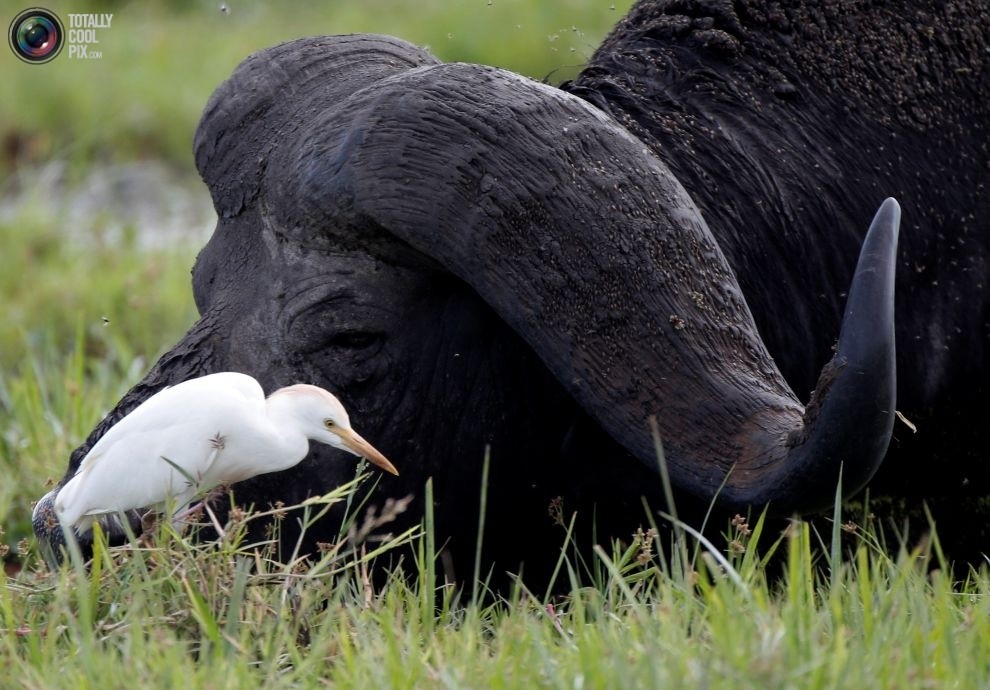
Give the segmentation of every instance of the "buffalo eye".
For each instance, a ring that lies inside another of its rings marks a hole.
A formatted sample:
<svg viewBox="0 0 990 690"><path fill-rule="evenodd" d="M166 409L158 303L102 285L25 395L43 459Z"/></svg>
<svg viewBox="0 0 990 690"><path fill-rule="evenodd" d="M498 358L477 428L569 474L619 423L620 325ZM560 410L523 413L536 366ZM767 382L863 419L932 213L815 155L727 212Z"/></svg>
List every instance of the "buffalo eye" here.
<svg viewBox="0 0 990 690"><path fill-rule="evenodd" d="M379 343L382 337L380 334L368 332L344 332L334 335L327 343L328 346L344 349L361 350L369 348Z"/></svg>

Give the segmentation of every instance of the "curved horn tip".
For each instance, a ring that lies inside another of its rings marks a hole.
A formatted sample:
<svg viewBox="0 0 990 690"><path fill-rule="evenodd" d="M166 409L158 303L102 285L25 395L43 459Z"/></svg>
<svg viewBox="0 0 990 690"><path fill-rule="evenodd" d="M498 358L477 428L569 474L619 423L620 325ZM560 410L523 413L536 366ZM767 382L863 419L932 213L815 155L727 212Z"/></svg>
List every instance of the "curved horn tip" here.
<svg viewBox="0 0 990 690"><path fill-rule="evenodd" d="M829 506L834 495L835 481L828 478L837 476L839 463L843 463L843 494L848 497L863 488L876 472L885 456L892 431L896 401L896 382L894 314L894 296L897 244L900 220L900 206L894 198L887 198L879 208L864 239L849 292L835 357L825 369L815 394L820 411L806 422L812 425L809 442L803 450L806 462L823 464L808 474L816 478L821 494L815 502L820 508Z"/></svg>
<svg viewBox="0 0 990 690"><path fill-rule="evenodd" d="M851 360L868 359L864 349L883 352L884 357L893 358L894 283L896 270L896 256L901 212L899 204L892 198L887 198L881 205L874 217L863 243L848 295L837 351Z"/></svg>
<svg viewBox="0 0 990 690"><path fill-rule="evenodd" d="M875 220L881 216L881 214L894 214L893 219L895 223L899 222L901 208L897 200L893 197L887 197L881 204L875 217Z"/></svg>
<svg viewBox="0 0 990 690"><path fill-rule="evenodd" d="M874 217L867 235L867 240L876 233L881 233L888 236L888 241L892 240L896 241L898 235L901 215L901 208L896 199L892 197L888 197L881 204Z"/></svg>
<svg viewBox="0 0 990 690"><path fill-rule="evenodd" d="M896 399L895 335L894 326L894 288L900 207L896 200L888 198L880 206L864 239L849 291L835 356L825 367L804 414L803 427L788 440L791 449L782 462L769 499L775 512L816 512L833 505L840 465L842 469L843 497L849 497L864 487L876 472L885 457L892 432Z"/></svg>

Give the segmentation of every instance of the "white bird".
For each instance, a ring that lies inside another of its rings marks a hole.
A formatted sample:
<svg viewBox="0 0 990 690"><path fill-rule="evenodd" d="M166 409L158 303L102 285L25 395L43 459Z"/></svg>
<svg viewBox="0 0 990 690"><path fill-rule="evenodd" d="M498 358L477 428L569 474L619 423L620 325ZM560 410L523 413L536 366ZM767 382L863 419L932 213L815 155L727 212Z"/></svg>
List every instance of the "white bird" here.
<svg viewBox="0 0 990 690"><path fill-rule="evenodd" d="M242 373L226 372L196 378L165 389L151 396L103 435L82 460L75 474L57 493L53 506L64 531L73 527L78 535L88 530L98 516L141 508L165 506L170 500L177 513L199 493L222 484L231 484L257 475L287 469L301 462L308 452L310 439L362 456L389 473L399 474L390 461L351 428L348 414L337 398L318 386L299 384L279 389L266 398L258 381Z"/></svg>

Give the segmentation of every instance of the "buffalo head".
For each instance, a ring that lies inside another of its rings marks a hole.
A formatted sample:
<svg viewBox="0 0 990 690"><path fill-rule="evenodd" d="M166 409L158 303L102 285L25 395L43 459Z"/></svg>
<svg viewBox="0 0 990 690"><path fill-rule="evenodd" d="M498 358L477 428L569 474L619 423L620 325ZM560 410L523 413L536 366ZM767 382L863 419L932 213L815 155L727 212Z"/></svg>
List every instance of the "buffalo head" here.
<svg viewBox="0 0 990 690"><path fill-rule="evenodd" d="M298 382L313 382L337 393L367 436L402 469L401 478L384 477L377 490L382 495L420 494L425 478L435 478L440 530L473 545L478 479L486 445L492 454L495 530L511 525L517 536L501 539L504 558L523 555L552 497L639 512L639 496L661 503L653 419L663 443L673 484L682 494L735 509L768 505L777 512L816 510L832 502L841 467L847 493L860 489L876 470L887 448L894 412L893 259L900 213L895 201L884 202L865 241L849 295L838 344L807 406L800 402L767 352L733 271L699 209L654 149L586 100L502 70L470 64L441 64L425 51L386 36L344 36L298 40L252 55L212 96L195 137L196 161L220 217L216 231L195 265L193 283L201 319L102 422L70 461L70 473L102 432L157 388L221 369L252 373L267 390ZM310 459L290 472L256 478L235 489L241 502L297 501L347 480L348 464L316 462L329 449L314 448ZM35 523L41 537L58 538L44 523L52 493L39 503Z"/></svg>

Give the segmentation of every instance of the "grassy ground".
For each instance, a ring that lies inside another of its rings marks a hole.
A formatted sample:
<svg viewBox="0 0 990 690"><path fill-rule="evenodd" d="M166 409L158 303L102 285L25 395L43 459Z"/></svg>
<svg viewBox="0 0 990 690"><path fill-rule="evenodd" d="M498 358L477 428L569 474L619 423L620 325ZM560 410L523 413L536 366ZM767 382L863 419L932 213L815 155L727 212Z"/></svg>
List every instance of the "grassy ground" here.
<svg viewBox="0 0 990 690"><path fill-rule="evenodd" d="M276 688L344 687L545 688L982 688L990 677L990 577L985 570L957 583L936 567L937 543L891 559L866 530L845 559L821 543L806 523L795 523L779 538L761 534L761 525L734 524L727 535L728 550L696 548L689 536L679 549L656 543L649 532L633 537L630 546L598 551L589 566L563 552L561 572L571 583L569 595L550 599L527 592L523 583L504 598L470 600L468 593L439 583L427 533L399 535L391 544L410 542L418 555L384 585L372 586L377 547L343 537L319 557L280 565L264 558L264 546L243 544L244 517L237 517L217 544L194 545L163 526L152 543L109 549L99 545L90 568L66 567L56 572L26 571L0 585L0 655L8 678L30 688L130 687L137 678L141 687ZM769 581L760 554L776 552L785 563L782 574ZM344 500L346 488L322 501Z"/></svg>
<svg viewBox="0 0 990 690"><path fill-rule="evenodd" d="M570 594L550 600L518 586L515 592L472 603L472 582L460 593L440 582L426 521L422 534L398 535L418 556L402 563L407 577L381 578L386 559L353 534L345 534L319 558L282 565L265 559L264 546L243 543L243 515L227 526L219 544L196 545L162 526L154 542L98 551L91 568L44 569L30 538L30 505L63 470L69 453L99 418L196 317L187 277L196 246L144 248L134 227L113 233L97 219L81 220L47 197L0 218L0 473L0 549L8 558L7 574L0 583L0 685L35 688L152 687L488 687L980 688L990 683L990 574L985 570L952 580L932 539L911 552L880 548L869 527L836 520L834 534L818 535L800 522L783 535L760 533L759 525L726 526L725 538L708 549L686 534L676 549L641 535L578 560L561 533L561 580ZM536 76L581 60L624 7L585 0L546 4L505 0L452 3L381 0L372 13L355 3L327 3L328 9L279 10L288 5L231 2L228 14L208 3L57 4L53 11L114 11L114 28L102 35L103 62L58 61L42 68L0 60L0 131L6 143L3 173L56 159L70 161L75 176L85 177L107 162L151 158L189 172L191 131L208 94L246 53L279 40L309 33L378 30L429 44L442 57L500 64ZM772 575L763 559L774 551L783 572Z"/></svg>

